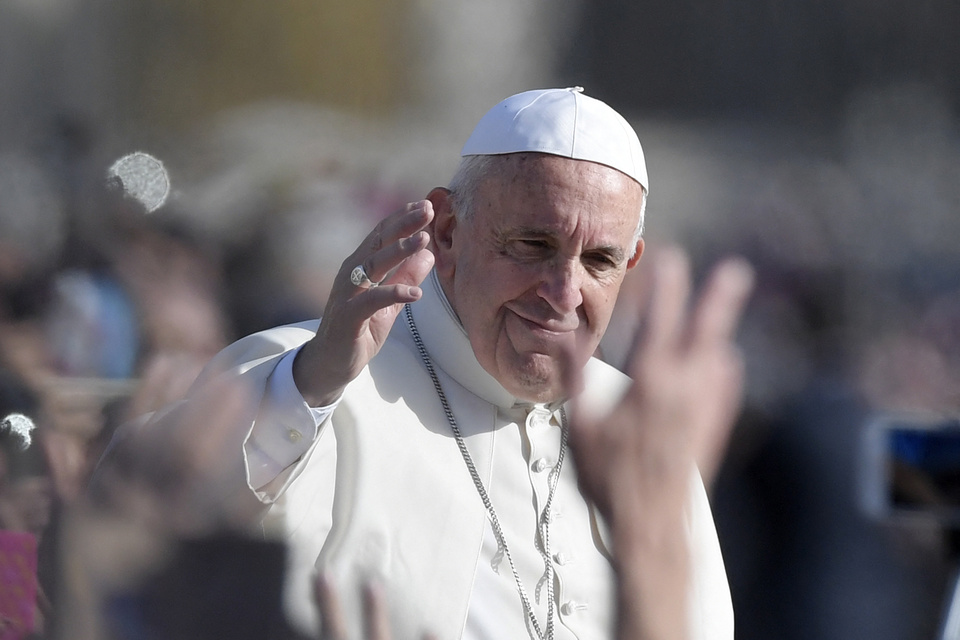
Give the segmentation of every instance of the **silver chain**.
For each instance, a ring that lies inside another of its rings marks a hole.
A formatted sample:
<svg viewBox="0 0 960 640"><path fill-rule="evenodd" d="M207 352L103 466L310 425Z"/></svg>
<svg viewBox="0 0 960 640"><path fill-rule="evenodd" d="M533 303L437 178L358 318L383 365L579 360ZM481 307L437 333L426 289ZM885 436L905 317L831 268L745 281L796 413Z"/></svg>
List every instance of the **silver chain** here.
<svg viewBox="0 0 960 640"><path fill-rule="evenodd" d="M528 632L533 631L538 640L553 640L555 610L554 579L554 567L550 552L549 527L552 504L567 446L566 415L564 409L560 408L561 426L561 444L557 463L549 477L549 490L546 505L538 520L538 532L541 540L540 551L545 567L544 577L538 582L536 591L539 599L540 587L545 581L547 586L548 607L545 631L541 628L515 565L496 513L460 431L457 423L414 321L411 308L408 303L405 307L405 317L419 354L430 376L455 439L482 502L488 513L500 550L507 559L514 577L528 623Z"/></svg>

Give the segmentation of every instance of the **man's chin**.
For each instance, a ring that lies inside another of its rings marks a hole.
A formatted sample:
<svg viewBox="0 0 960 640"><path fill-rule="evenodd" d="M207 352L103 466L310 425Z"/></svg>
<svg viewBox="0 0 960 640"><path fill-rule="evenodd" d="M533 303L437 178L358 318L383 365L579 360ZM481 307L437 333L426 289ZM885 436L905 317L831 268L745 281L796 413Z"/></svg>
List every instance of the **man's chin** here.
<svg viewBox="0 0 960 640"><path fill-rule="evenodd" d="M563 398L565 396L560 373L560 365L556 358L543 354L532 354L524 357L522 365L511 369L508 391L519 399L531 402L538 402L549 403Z"/></svg>

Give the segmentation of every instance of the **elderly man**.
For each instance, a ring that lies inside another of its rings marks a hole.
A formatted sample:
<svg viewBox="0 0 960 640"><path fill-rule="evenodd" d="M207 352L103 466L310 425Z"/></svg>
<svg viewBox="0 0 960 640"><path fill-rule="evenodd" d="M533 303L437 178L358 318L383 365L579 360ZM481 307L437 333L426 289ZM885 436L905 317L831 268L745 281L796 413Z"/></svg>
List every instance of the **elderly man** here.
<svg viewBox="0 0 960 640"><path fill-rule="evenodd" d="M395 637L414 638L427 629L441 638L600 638L614 635L617 605L615 568L605 515L616 514L597 475L581 478L591 501L581 493L573 460L567 454L570 372L583 370L579 409L596 413L611 410L631 380L592 356L605 332L625 274L640 261L647 176L642 149L631 126L610 107L575 88L524 92L504 100L483 117L463 148L463 159L451 183L381 222L342 265L322 320L275 329L243 339L217 356L197 382L200 390L218 378L240 377L262 393L257 415L242 424L244 464L248 488L269 509L263 527L284 537L290 545L287 609L310 628L314 609L308 585L319 570L349 594L370 577L383 584ZM704 487L695 471L690 474L683 540L691 571L683 574L689 638L731 640L733 609ZM360 620L361 604L346 597L348 619ZM591 473L602 467L603 446L592 450Z"/></svg>

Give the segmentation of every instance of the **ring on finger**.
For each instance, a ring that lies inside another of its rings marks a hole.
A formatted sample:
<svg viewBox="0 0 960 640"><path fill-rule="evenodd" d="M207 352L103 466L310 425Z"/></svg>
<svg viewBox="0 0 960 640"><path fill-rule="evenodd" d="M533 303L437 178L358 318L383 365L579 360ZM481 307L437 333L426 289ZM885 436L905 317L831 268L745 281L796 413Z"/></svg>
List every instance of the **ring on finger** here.
<svg viewBox="0 0 960 640"><path fill-rule="evenodd" d="M370 279L362 263L355 267L351 272L350 277L351 282L356 286L364 289L378 286L380 282L375 282Z"/></svg>

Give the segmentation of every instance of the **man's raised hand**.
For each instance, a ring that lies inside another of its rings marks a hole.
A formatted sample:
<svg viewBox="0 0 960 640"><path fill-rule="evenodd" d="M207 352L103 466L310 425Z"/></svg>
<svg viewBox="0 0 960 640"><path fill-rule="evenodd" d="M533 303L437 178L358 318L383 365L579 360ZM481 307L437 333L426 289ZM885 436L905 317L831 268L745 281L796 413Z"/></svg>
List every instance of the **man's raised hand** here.
<svg viewBox="0 0 960 640"><path fill-rule="evenodd" d="M434 256L427 248L430 239L427 229L435 214L430 200L423 200L411 204L381 221L354 252L343 262L334 282L317 335L302 348L294 363L293 374L298 388L309 406L325 406L337 399L347 384L355 378L383 345L398 314L404 304L418 300L423 293L419 287L433 266ZM359 266L372 283L354 284L350 276Z"/></svg>

